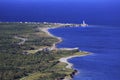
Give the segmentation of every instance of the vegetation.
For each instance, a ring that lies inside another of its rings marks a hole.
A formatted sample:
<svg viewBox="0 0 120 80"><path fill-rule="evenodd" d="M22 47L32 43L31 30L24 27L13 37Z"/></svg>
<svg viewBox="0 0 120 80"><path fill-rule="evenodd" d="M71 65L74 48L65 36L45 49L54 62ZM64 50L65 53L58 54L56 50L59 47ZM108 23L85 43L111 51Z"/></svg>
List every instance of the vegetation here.
<svg viewBox="0 0 120 80"><path fill-rule="evenodd" d="M39 48L46 46L52 46L52 44L58 41L57 39L49 36L45 33L39 30L38 28L41 27L46 27L50 25L41 23L37 24L33 23L0 23L0 80L56 80L54 79L58 80L61 78L65 77L66 75L70 75L70 74L73 70L65 68L66 64L64 63L60 63L58 60L59 58L71 55L79 54L83 54L83 52L78 53L77 54L78 50L74 50L68 51L64 50L60 50L44 51L45 50L38 51ZM25 38L28 40L23 44L17 44L22 41L20 39L16 39L15 36L19 36L20 37ZM25 52L31 52L35 54L22 54ZM54 26L54 24L51 24L51 26Z"/></svg>

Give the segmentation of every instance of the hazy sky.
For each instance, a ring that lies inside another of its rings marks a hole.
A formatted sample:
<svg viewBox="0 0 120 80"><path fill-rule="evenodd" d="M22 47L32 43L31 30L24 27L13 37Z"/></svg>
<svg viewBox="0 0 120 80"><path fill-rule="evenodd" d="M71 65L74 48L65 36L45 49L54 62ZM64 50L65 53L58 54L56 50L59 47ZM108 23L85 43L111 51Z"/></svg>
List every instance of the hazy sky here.
<svg viewBox="0 0 120 80"><path fill-rule="evenodd" d="M30 1L35 2L37 2L35 1L40 2L77 2L75 1L80 2L117 2L115 1L120 2L120 0L0 0L0 2L7 2L5 1L10 2L14 2L12 1L18 2L16 1L25 2L32 2Z"/></svg>
<svg viewBox="0 0 120 80"><path fill-rule="evenodd" d="M69 22L67 21L76 22L84 19L91 23L101 24L101 18L103 23L107 21L111 22L115 21L115 23L119 23L116 21L120 21L119 17L120 11L120 0L0 0L0 20L6 21L11 20L16 21L16 19L19 20L31 20L35 21L39 20L44 21L56 21L60 22L64 21ZM42 19L39 19L40 18Z"/></svg>

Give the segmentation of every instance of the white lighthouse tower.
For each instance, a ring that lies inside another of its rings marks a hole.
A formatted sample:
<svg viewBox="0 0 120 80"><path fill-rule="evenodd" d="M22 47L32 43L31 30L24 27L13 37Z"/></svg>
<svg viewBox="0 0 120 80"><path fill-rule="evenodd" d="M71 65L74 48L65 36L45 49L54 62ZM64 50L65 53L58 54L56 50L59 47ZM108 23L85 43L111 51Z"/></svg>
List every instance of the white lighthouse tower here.
<svg viewBox="0 0 120 80"><path fill-rule="evenodd" d="M83 19L83 23L80 25L83 27L87 27L88 25L88 23L87 25Z"/></svg>

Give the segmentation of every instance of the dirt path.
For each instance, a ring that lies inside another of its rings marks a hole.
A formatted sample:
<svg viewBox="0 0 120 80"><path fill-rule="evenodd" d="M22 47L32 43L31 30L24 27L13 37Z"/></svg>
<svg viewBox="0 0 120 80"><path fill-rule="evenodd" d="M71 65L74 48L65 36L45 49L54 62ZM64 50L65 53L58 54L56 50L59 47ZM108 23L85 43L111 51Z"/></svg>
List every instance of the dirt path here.
<svg viewBox="0 0 120 80"><path fill-rule="evenodd" d="M27 39L25 38L20 37L16 36L13 38L21 40L18 44L21 45L25 43Z"/></svg>

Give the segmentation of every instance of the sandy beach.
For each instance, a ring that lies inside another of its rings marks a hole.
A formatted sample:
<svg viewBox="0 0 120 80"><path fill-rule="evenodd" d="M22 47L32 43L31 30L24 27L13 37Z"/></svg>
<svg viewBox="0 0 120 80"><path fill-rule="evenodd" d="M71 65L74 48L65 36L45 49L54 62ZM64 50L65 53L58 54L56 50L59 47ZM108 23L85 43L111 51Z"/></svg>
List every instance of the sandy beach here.
<svg viewBox="0 0 120 80"><path fill-rule="evenodd" d="M49 36L57 38L59 41L53 44L53 46L51 46L51 50L58 49L57 47L56 49L56 44L57 44L61 42L62 42L62 38L60 37L55 36L48 31L50 29L58 28L58 27L54 27L50 28L48 27L46 28L40 28L40 30L48 34ZM73 69L73 64L68 62L68 58L69 59L76 57L80 57L85 56L90 54L86 54L84 55L76 55L65 57L59 59L60 62L65 63L67 64L66 68L71 69ZM80 48L59 48L59 50L69 50L78 49ZM72 80L72 78L65 77L63 80ZM87 53L89 52L84 52ZM62 26L58 26L60 27Z"/></svg>
<svg viewBox="0 0 120 80"><path fill-rule="evenodd" d="M80 57L88 55L88 54L84 55L77 55L65 57L59 59L59 61L64 63L68 64L66 67L66 68L73 69L72 66L73 68L73 64L68 62L68 58L69 59L76 57Z"/></svg>
<svg viewBox="0 0 120 80"><path fill-rule="evenodd" d="M49 36L54 37L58 39L58 42L54 43L52 47L51 45L51 50L57 49L56 44L60 43L61 41L62 43L62 38L60 37L55 36L48 31L49 29L53 29L58 27L54 27L50 28L48 27L46 28L40 28L40 30L44 32L49 35Z"/></svg>
<svg viewBox="0 0 120 80"><path fill-rule="evenodd" d="M53 44L53 46L51 47L52 49L56 49L56 44L57 44L59 43L62 42L62 38L61 37L54 36L53 34L50 33L48 30L50 29L58 28L58 27L52 27L52 28L47 27L47 28L40 28L40 30L46 33L50 36L53 37L57 38L59 41ZM74 65L68 62L68 59L70 59L70 58L74 58L74 57L82 57L82 56L86 56L86 55L74 55L74 56L68 56L68 57L64 57L59 59L59 61L64 63L69 64L66 66L66 68L69 68L72 69L72 66ZM72 50L72 49L76 49L76 48L60 48L60 49L63 49L63 50L66 49L66 50ZM59 26L60 27L60 26Z"/></svg>
<svg viewBox="0 0 120 80"><path fill-rule="evenodd" d="M65 63L69 64L65 67L68 68L72 69L73 64L69 63L68 60L68 59L73 58L78 56L70 56L68 57L60 58L59 61Z"/></svg>

